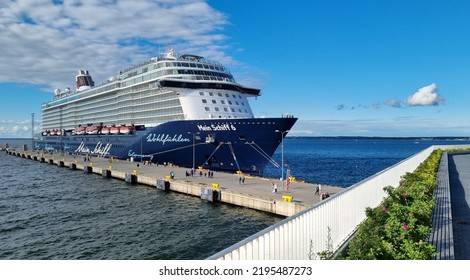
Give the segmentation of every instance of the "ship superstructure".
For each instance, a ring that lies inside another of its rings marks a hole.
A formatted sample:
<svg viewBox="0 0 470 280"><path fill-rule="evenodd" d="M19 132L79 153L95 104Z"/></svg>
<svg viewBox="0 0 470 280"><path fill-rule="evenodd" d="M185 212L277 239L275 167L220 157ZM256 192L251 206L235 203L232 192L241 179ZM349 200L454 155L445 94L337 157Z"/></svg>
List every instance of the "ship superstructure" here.
<svg viewBox="0 0 470 280"><path fill-rule="evenodd" d="M269 162L282 136L274 131L288 131L297 120L291 116L280 118L255 118L249 103L248 98L260 96L260 89L243 86L237 83L228 69L218 62L206 59L201 56L185 54L176 56L173 50L169 49L165 54L133 67L123 70L99 86L95 86L90 74L87 70L78 70L75 89L55 90L53 100L42 105L42 135L36 142L38 148L51 147L55 149L83 153L101 152L103 156L167 162L195 167L194 165L227 170L247 170L259 172ZM252 160L243 153L257 151ZM191 148L194 155L192 162L186 156ZM266 129L272 137L262 133Z"/></svg>

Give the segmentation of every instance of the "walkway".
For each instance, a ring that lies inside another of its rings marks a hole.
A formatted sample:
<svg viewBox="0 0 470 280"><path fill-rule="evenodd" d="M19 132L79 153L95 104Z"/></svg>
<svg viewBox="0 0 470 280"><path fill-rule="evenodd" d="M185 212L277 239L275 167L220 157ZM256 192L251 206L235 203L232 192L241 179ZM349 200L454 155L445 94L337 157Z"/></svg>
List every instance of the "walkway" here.
<svg viewBox="0 0 470 280"><path fill-rule="evenodd" d="M451 195L452 213L453 224L455 259L458 260L470 260L470 198L470 154L449 154L449 175Z"/></svg>
<svg viewBox="0 0 470 280"><path fill-rule="evenodd" d="M110 170L114 177L119 178L119 172L124 178L124 174L134 174L155 188L156 180L168 178L171 172L176 176L171 181L170 190L195 195L201 196L201 188L210 188L213 184L217 185L221 195L220 201L222 202L268 212L284 216L290 216L321 201L321 196L314 193L319 185L300 181L290 182L289 187L282 187L281 180L222 172L212 172L213 176L208 177L208 170L197 170L194 176L187 175L191 170L187 168L165 165L149 165L136 162L117 160L110 160L106 158L93 157L85 161L85 157L81 156L64 155L59 153L26 152L10 150L9 152L25 158L29 158L57 165L68 167L71 163L75 163L77 169L83 170L86 166L92 168L92 173L102 174L102 170ZM321 191L331 196L346 189L334 186L321 185ZM277 192L272 192L272 183L277 185ZM288 196L291 200L285 200L284 196ZM243 178L243 183L239 180Z"/></svg>

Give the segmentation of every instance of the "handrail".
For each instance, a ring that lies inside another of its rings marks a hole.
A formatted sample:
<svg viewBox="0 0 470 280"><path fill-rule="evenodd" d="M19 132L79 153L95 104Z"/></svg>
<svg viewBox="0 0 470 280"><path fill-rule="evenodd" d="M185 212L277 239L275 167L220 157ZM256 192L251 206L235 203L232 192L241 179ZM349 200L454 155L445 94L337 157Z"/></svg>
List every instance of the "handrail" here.
<svg viewBox="0 0 470 280"><path fill-rule="evenodd" d="M428 148L376 174L334 195L327 199L285 219L221 251L209 257L208 259L233 260L297 260L313 258L319 258L319 253L329 250L334 252L342 247L356 230L358 225L366 218L365 211L367 207L377 207L387 195L383 188L387 186L397 187L403 175L408 172L412 172L436 149L460 148L465 145L436 145Z"/></svg>

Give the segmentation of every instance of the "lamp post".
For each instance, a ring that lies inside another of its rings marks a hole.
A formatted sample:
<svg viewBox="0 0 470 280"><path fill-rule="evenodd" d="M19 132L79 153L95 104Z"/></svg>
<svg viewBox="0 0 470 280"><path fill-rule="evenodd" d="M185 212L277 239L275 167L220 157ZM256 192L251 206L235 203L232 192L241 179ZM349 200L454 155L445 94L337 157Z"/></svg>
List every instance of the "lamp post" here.
<svg viewBox="0 0 470 280"><path fill-rule="evenodd" d="M192 134L193 140L193 158L192 169L195 170L195 144L196 136L197 136L199 141L200 137L200 135L199 137L200 132L192 133L193 132L188 132L188 134Z"/></svg>
<svg viewBox="0 0 470 280"><path fill-rule="evenodd" d="M283 172L284 164L284 159L283 144L284 134L288 133L290 131L288 130L284 131L276 130L274 131L277 132L281 133L281 173L282 187L284 190L284 170Z"/></svg>
<svg viewBox="0 0 470 280"><path fill-rule="evenodd" d="M34 151L35 148L34 143L34 117L35 113L31 113L32 120L31 121L31 132L32 142L31 151Z"/></svg>

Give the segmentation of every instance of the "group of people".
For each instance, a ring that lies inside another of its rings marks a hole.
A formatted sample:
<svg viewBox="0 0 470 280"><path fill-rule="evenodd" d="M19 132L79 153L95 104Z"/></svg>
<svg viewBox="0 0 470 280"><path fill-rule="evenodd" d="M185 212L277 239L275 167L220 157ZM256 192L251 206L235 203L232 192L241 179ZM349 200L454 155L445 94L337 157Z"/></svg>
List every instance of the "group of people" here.
<svg viewBox="0 0 470 280"><path fill-rule="evenodd" d="M199 175L201 178L204 174L204 177L213 178L214 176L214 172L212 171L204 172L203 174L202 169L200 172L199 170ZM186 173L186 177L194 177L196 174L197 173L196 170L192 169L188 172L187 170Z"/></svg>

